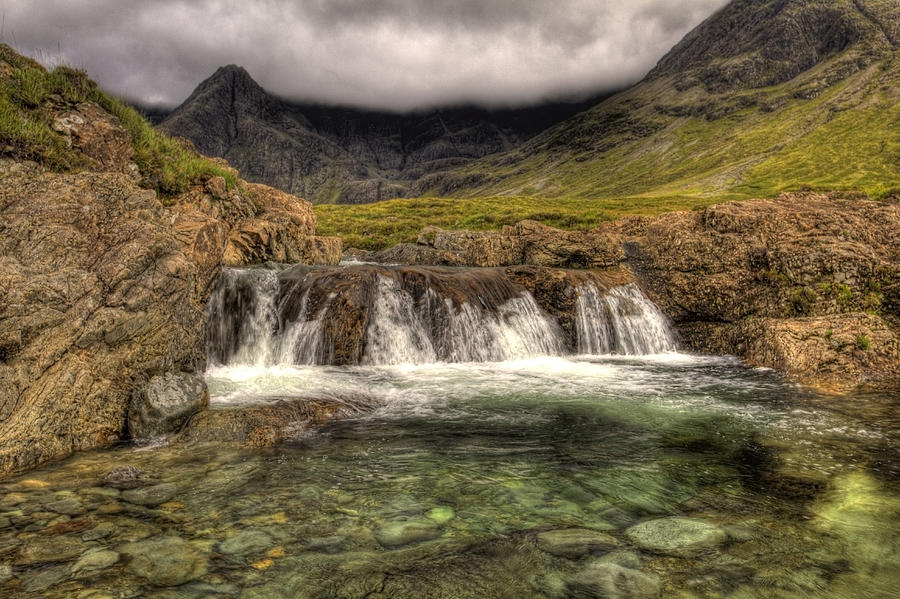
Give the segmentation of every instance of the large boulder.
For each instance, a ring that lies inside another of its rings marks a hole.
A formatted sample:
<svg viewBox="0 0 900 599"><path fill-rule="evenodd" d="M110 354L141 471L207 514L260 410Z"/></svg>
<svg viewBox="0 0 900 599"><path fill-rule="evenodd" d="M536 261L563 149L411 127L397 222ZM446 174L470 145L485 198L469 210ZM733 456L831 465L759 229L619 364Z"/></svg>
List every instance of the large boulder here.
<svg viewBox="0 0 900 599"><path fill-rule="evenodd" d="M73 451L111 444L121 437L134 381L171 369L192 371L204 363L203 336L206 296L201 290L211 287L213 272L202 273L173 233L166 211L154 193L140 188L126 174L100 173L34 175L0 167L0 475L69 455Z"/></svg>
<svg viewBox="0 0 900 599"><path fill-rule="evenodd" d="M159 436L178 431L191 415L209 406L209 391L203 379L188 373L178 372L155 376L135 390L128 410L127 419L128 432L133 439L145 439Z"/></svg>

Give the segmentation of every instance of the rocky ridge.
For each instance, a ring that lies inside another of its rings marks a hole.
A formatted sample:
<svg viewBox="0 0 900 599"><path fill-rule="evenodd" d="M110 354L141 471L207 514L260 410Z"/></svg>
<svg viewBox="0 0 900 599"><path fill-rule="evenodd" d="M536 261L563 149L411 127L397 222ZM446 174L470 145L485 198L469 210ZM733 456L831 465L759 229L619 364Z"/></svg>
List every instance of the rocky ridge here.
<svg viewBox="0 0 900 599"><path fill-rule="evenodd" d="M406 196L410 181L490 154L508 150L550 126L599 102L604 95L577 102L548 103L531 108L494 110L471 107L447 108L402 114L288 101L269 94L241 66L229 65L219 69L158 125L163 132L190 140L202 154L225 158L248 178L319 202L364 203Z"/></svg>
<svg viewBox="0 0 900 599"><path fill-rule="evenodd" d="M870 146L897 117L893 112L900 84L896 53L900 39L900 4L878 0L733 0L686 35L640 83L554 126L513 149L452 170L425 176L414 183L411 196L473 196L515 195L590 199L733 192L750 198L764 189L766 195L807 185L823 189L857 187L880 195L894 188L898 173L895 160L883 160L881 141Z"/></svg>
<svg viewBox="0 0 900 599"><path fill-rule="evenodd" d="M786 193L777 199L724 203L696 211L667 213L658 217L636 217L603 224L586 232L561 231L527 220L495 232L446 231L433 228L424 229L417 244L405 244L380 252L348 251L348 256L375 262L491 267L521 264L557 268L585 268L603 272L628 272L675 323L687 347L701 351L734 354L753 364L781 369L798 381L838 391L863 386L892 388L900 385L900 336L900 206L848 194Z"/></svg>

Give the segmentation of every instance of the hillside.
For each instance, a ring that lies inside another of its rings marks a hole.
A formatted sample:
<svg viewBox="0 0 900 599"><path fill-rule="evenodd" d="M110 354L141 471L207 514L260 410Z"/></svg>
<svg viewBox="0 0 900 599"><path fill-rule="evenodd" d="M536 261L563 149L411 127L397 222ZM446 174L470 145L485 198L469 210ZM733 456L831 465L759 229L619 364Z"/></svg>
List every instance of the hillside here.
<svg viewBox="0 0 900 599"><path fill-rule="evenodd" d="M188 139L205 155L225 158L250 180L265 183L318 202L365 203L408 195L410 182L430 174L465 164L491 154L510 150L543 130L599 102L599 96L575 103L551 103L524 109L490 110L472 107L447 108L407 114L398 114L292 102L270 95L241 67L233 65L222 67L197 87L190 97L159 124L161 131Z"/></svg>
<svg viewBox="0 0 900 599"><path fill-rule="evenodd" d="M556 126L514 150L455 170L422 178L411 190L414 195L469 197L499 195L594 199L637 196L656 197L717 195L731 197L769 195L799 187L861 189L879 198L897 188L900 177L900 68L895 51L900 37L900 3L883 0L735 0L692 31L666 55L641 83Z"/></svg>

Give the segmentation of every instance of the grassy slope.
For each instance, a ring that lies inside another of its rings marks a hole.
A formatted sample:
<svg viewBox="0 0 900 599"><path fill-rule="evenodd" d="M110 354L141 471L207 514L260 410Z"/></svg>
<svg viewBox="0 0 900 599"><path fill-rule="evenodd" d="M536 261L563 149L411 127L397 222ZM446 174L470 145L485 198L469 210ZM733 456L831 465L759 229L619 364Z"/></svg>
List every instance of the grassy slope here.
<svg viewBox="0 0 900 599"><path fill-rule="evenodd" d="M587 229L602 221L628 214L654 214L673 209L688 209L726 200L766 197L801 188L863 190L876 199L900 190L900 62L896 57L873 65L836 84L820 88L821 93L810 100L797 97L801 91L818 85L831 66L827 62L780 86L743 92L727 100L737 105L750 105L718 118L668 115L659 106L697 106L709 100L696 92L679 93L665 80L641 84L582 116L581 130L588 132L560 151L554 147L553 135L542 146L484 160L460 170L461 174L488 177L486 185L457 192L464 197L407 199L362 206L315 206L322 233L343 236L346 245L373 249L412 239L425 224L487 231L529 217L558 227ZM650 136L628 136L627 124L615 124L598 134L594 124L627 105L629 117L657 129Z"/></svg>
<svg viewBox="0 0 900 599"><path fill-rule="evenodd" d="M155 189L164 196L177 195L195 182L209 176L223 176L230 188L238 182L234 173L157 131L133 109L121 101L103 92L82 71L62 66L49 71L36 62L20 55L4 44L0 44L0 154L38 162L50 170L65 172L82 170L91 166L91 160L67 145L66 138L52 129L53 111L82 102L95 102L119 119L132 136L135 162L140 170L143 186Z"/></svg>

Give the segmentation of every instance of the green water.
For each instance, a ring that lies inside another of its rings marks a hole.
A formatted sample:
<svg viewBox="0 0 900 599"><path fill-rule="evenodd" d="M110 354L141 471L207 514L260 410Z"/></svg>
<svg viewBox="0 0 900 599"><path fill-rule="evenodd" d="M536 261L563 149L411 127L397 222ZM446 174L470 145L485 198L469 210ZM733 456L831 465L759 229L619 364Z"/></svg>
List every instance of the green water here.
<svg viewBox="0 0 900 599"><path fill-rule="evenodd" d="M885 396L824 397L785 383L771 372L749 369L727 360L672 355L640 360L546 358L513 363L354 368L232 368L210 372L209 381L217 410L287 395L366 393L382 405L372 414L297 436L290 444L262 451L220 446L135 448L129 445L81 455L0 484L0 597L484 598L593 597L863 598L896 596L900 587L900 503L897 398ZM675 515L702 522L712 541L687 551L691 539L672 536L664 540L675 549L661 552L636 538L634 525ZM102 475L124 464L156 474L171 496L159 505L139 505L125 492L100 483ZM559 550L546 545L546 532L570 529L605 540L604 546Z"/></svg>

